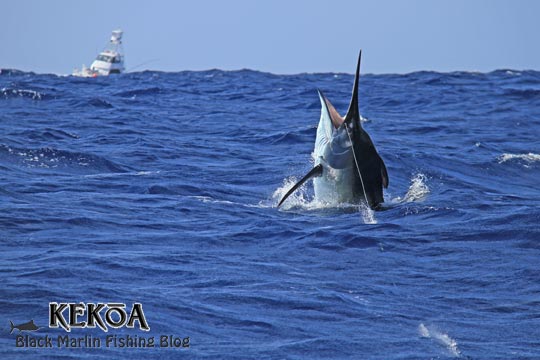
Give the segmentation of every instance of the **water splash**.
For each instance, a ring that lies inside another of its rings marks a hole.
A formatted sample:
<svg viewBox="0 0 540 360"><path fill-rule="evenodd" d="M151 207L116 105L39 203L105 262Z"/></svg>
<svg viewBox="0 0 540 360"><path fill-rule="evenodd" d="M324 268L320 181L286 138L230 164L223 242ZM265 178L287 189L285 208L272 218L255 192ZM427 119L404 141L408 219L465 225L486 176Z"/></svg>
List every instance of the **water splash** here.
<svg viewBox="0 0 540 360"><path fill-rule="evenodd" d="M359 208L363 222L366 224L376 224L378 223L375 217L375 213L367 204L363 203L359 206Z"/></svg>
<svg viewBox="0 0 540 360"><path fill-rule="evenodd" d="M287 201L283 203L282 208L285 210L287 210L298 207L303 208L310 208L309 204L311 203L308 199L306 191L306 186L304 184L292 194L288 197ZM274 191L272 197L276 207L278 203L293 186L297 183L298 179L293 176L285 178L282 185Z"/></svg>
<svg viewBox="0 0 540 360"><path fill-rule="evenodd" d="M377 221L375 217L375 212L364 203L359 205L357 204L333 202L323 202L309 196L307 190L306 184L304 184L292 194L287 199L281 206L282 210L301 209L311 211L315 210L334 209L342 209L346 210L357 209L361 216L363 223L368 224L377 224ZM278 203L285 194L296 184L298 180L295 176L284 179L282 186L275 190L272 196L273 207L277 207Z"/></svg>
<svg viewBox="0 0 540 360"><path fill-rule="evenodd" d="M418 331L420 336L424 338L430 338L434 340L441 345L445 347L450 354L455 357L461 357L461 353L458 347L457 341L451 337L447 334L438 330L432 326L425 326L422 322L418 327Z"/></svg>
<svg viewBox="0 0 540 360"><path fill-rule="evenodd" d="M427 185L427 176L421 173L416 173L411 179L411 184L409 187L407 192L403 198L399 197L392 199L391 203L415 202L419 202L424 200L431 191Z"/></svg>

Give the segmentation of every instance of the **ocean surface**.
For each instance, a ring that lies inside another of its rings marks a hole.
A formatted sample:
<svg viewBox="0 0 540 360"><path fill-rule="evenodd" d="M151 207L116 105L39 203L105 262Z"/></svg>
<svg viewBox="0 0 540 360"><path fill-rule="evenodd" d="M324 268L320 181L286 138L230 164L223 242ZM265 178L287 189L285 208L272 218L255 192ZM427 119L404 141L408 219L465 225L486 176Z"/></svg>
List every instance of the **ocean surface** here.
<svg viewBox="0 0 540 360"><path fill-rule="evenodd" d="M354 76L341 73L278 75L247 70L164 73L148 71L91 79L3 70L0 78L0 355L4 358L133 358L330 359L540 359L540 71L501 70L488 73L460 72L418 72L402 75L361 75L360 108L364 123L388 169L390 183L385 195L385 210L375 212L349 204L330 206L316 202L310 182L278 209L277 201L309 169L321 107L316 90L320 87L343 115L348 105ZM50 302L141 303L150 329L71 329L71 333L48 327ZM11 335L9 320L17 325L33 319L41 329L19 334L32 336L157 337L167 334L189 339L189 348L93 347L38 349L16 347L17 328Z"/></svg>

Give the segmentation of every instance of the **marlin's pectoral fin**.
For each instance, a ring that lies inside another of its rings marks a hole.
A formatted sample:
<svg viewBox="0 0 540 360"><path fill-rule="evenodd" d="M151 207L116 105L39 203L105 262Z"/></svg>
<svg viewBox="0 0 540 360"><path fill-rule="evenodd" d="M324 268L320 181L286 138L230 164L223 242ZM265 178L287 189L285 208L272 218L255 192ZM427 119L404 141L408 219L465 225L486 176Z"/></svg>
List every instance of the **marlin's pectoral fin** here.
<svg viewBox="0 0 540 360"><path fill-rule="evenodd" d="M316 166L310 171L299 181L285 194L278 204L278 207L295 191L308 180L313 177L321 176L323 168L321 164L319 164Z"/></svg>

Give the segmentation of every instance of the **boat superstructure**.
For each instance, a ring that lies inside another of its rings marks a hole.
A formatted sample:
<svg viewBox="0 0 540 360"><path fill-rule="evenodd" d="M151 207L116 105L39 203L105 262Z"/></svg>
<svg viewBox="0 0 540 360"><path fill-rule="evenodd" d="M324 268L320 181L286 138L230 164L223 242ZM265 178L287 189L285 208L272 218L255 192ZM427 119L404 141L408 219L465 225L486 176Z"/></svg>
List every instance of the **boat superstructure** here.
<svg viewBox="0 0 540 360"><path fill-rule="evenodd" d="M125 69L124 64L124 55L122 43L123 30L113 30L110 40L106 47L100 52L89 68L83 65L82 70L75 70L73 74L75 76L89 77L106 76L113 74L118 74L124 72Z"/></svg>

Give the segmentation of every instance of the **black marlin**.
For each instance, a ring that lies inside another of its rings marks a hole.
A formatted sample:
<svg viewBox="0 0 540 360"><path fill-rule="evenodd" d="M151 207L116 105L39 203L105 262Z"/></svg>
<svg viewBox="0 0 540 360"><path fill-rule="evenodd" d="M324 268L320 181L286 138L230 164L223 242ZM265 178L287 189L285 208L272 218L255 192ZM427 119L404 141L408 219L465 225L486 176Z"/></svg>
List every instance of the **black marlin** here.
<svg viewBox="0 0 540 360"><path fill-rule="evenodd" d="M36 324L35 326L34 320L29 321L29 322L17 325L14 325L12 321L10 319L10 334L12 333L14 329L18 329L20 331L35 331L39 329L39 328Z"/></svg>
<svg viewBox="0 0 540 360"><path fill-rule="evenodd" d="M321 116L318 127L313 155L315 167L289 190L277 205L279 206L299 187L310 178L314 178L315 200L327 203L355 203L366 202L373 209L378 209L384 200L383 189L388 187L388 175L384 162L378 153L368 133L362 128L358 104L358 89L361 55L360 51L357 66L351 101L345 117L341 117L334 107L321 91L318 91L321 104Z"/></svg>

